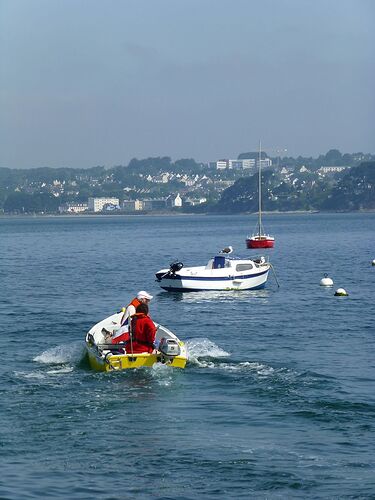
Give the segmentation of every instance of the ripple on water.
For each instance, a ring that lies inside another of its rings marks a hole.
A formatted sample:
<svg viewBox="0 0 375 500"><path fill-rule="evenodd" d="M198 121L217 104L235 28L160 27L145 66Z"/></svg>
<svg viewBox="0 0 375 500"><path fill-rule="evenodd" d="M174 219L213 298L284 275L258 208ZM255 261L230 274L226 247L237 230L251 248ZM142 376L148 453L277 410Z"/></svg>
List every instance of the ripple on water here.
<svg viewBox="0 0 375 500"><path fill-rule="evenodd" d="M0 498L94 498L196 498L281 499L372 498L374 494L374 346L372 307L375 281L370 262L375 214L268 215L267 220L278 236L276 247L268 253L280 280L280 290L271 276L264 291L183 294L160 291L153 274L176 257L185 263L200 264L225 245L232 244L239 254L247 254L243 234L252 216L240 216L16 218L0 219L2 251L0 258L1 285L6 299L0 304L3 332L0 342L9 356L2 357L0 439L2 459ZM84 335L92 325L126 304L140 288L155 296L151 303L151 316L175 332L188 346L189 360L185 370L174 370L162 365L130 372L98 373L89 369L84 351ZM325 271L350 293L348 299L340 300L318 284ZM22 312L24 330L21 338L19 320ZM134 259L134 248L142 260Z"/></svg>

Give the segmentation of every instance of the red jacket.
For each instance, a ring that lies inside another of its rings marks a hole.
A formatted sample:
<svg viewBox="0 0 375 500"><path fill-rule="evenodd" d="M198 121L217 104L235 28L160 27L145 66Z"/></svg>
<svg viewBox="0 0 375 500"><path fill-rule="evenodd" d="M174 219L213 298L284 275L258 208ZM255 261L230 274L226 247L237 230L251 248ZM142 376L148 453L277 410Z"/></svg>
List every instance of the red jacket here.
<svg viewBox="0 0 375 500"><path fill-rule="evenodd" d="M131 345L130 341L126 343L126 350L128 354L133 351L134 353L147 352L151 353L153 351L156 332L156 328L153 322L150 317L142 313L137 313L133 318L131 323L132 337L132 345L133 349L131 349Z"/></svg>

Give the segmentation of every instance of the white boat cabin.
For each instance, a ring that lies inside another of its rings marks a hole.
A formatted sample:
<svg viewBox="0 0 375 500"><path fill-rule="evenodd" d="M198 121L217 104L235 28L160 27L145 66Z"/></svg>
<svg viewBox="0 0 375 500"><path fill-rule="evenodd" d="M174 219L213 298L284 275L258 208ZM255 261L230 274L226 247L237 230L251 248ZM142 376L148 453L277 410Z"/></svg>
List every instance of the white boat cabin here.
<svg viewBox="0 0 375 500"><path fill-rule="evenodd" d="M251 270L265 263L264 256L256 260L247 260L231 258L226 257L222 255L219 255L209 260L205 268L207 270L220 269L229 268L236 272L239 272Z"/></svg>

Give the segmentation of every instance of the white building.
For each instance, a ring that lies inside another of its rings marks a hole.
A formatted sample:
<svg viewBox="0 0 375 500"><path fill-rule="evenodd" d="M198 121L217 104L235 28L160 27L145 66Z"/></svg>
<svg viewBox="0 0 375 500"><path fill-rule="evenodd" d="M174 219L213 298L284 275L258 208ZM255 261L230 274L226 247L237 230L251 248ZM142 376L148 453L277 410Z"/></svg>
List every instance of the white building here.
<svg viewBox="0 0 375 500"><path fill-rule="evenodd" d="M262 169L271 167L272 165L272 160L270 158L260 159ZM256 162L257 166L258 168L259 166L259 160Z"/></svg>
<svg viewBox="0 0 375 500"><path fill-rule="evenodd" d="M190 197L185 200L185 202L188 204L194 206L202 204L208 201L206 197L194 198L190 198Z"/></svg>
<svg viewBox="0 0 375 500"><path fill-rule="evenodd" d="M179 192L175 198L172 197L171 202L172 207L182 207L182 201Z"/></svg>
<svg viewBox="0 0 375 500"><path fill-rule="evenodd" d="M300 173L305 173L309 172L309 171L303 164L299 170Z"/></svg>
<svg viewBox="0 0 375 500"><path fill-rule="evenodd" d="M228 167L231 169L243 169L243 161L241 160L230 160L232 159L228 160Z"/></svg>
<svg viewBox="0 0 375 500"><path fill-rule="evenodd" d="M256 165L256 160L254 159L243 159L242 162L242 168L245 169L255 169Z"/></svg>
<svg viewBox="0 0 375 500"><path fill-rule="evenodd" d="M86 203L69 203L69 202L59 206L59 212L62 213L80 213L84 212L88 210L88 204Z"/></svg>
<svg viewBox="0 0 375 500"><path fill-rule="evenodd" d="M284 167L283 166L280 172L283 175L287 175L291 172L290 171L288 168Z"/></svg>
<svg viewBox="0 0 375 500"><path fill-rule="evenodd" d="M228 160L228 166L229 168L238 169L254 169L256 164L256 163L255 159L236 159L234 160Z"/></svg>
<svg viewBox="0 0 375 500"><path fill-rule="evenodd" d="M113 205L117 207L119 207L119 199L117 198L107 197L109 198L103 197L98 198L90 197L89 196L88 203L88 207L89 211L97 212L101 212L105 206L106 205Z"/></svg>
<svg viewBox="0 0 375 500"><path fill-rule="evenodd" d="M152 177L153 182L160 183L168 183L172 176L168 173L163 173L159 175L153 178Z"/></svg>
<svg viewBox="0 0 375 500"><path fill-rule="evenodd" d="M341 172L347 168L346 166L323 166L318 169L318 171L319 173L324 174L331 174Z"/></svg>
<svg viewBox="0 0 375 500"><path fill-rule="evenodd" d="M209 162L209 166L212 168L215 168L219 170L230 169L255 169L256 166L258 166L258 161L252 157L247 159L240 159L218 160L213 162ZM262 161L262 167L270 167L272 164L272 160L268 158L260 160Z"/></svg>
<svg viewBox="0 0 375 500"><path fill-rule="evenodd" d="M136 211L140 211L143 210L143 201L138 199L136 199L135 202L135 209Z"/></svg>
<svg viewBox="0 0 375 500"><path fill-rule="evenodd" d="M229 160L217 160L219 161L209 162L209 167L218 169L219 170L225 169L229 167Z"/></svg>
<svg viewBox="0 0 375 500"><path fill-rule="evenodd" d="M182 200L179 193L178 193L175 199L174 198L173 206L178 207L182 207Z"/></svg>

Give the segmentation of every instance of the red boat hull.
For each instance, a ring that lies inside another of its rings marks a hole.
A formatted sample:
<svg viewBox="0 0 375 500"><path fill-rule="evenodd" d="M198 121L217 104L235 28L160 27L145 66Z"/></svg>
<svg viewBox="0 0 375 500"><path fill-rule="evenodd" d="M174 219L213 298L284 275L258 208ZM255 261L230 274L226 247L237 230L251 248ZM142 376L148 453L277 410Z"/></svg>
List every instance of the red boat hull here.
<svg viewBox="0 0 375 500"><path fill-rule="evenodd" d="M266 248L273 248L274 246L274 238L265 236L258 237L257 235L256 237L247 238L246 241L247 248L251 249Z"/></svg>

